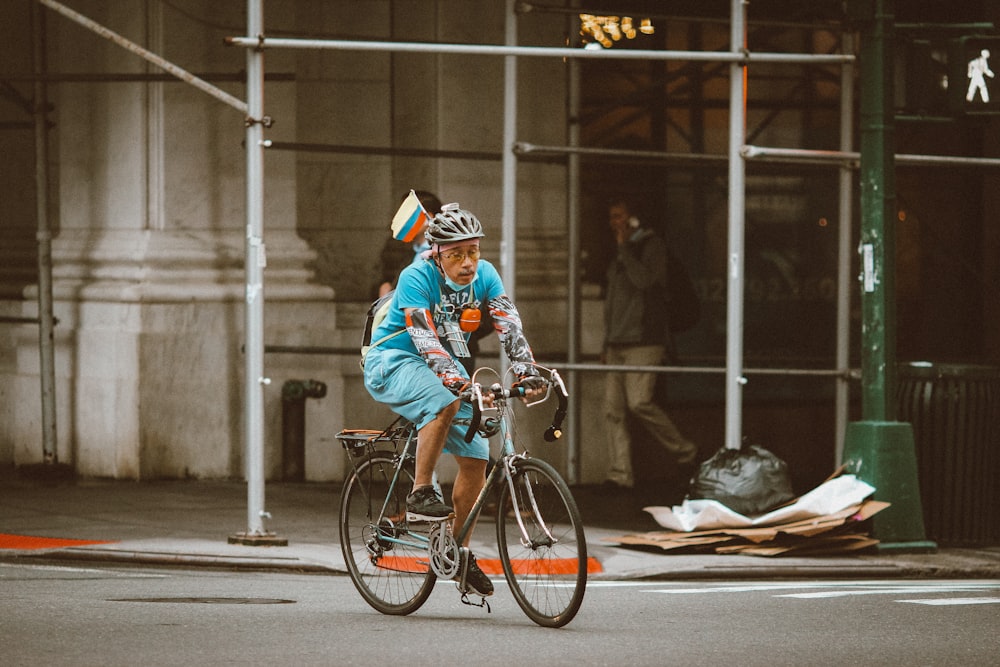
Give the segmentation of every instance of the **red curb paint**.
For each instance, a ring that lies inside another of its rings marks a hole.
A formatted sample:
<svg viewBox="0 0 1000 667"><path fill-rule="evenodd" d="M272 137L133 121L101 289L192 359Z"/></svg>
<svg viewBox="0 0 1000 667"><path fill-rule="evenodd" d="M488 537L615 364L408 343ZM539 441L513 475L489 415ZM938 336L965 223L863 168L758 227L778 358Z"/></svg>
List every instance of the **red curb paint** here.
<svg viewBox="0 0 1000 667"><path fill-rule="evenodd" d="M0 549L23 550L37 550L89 545L105 544L112 543L108 541L80 540L4 534L0 533Z"/></svg>

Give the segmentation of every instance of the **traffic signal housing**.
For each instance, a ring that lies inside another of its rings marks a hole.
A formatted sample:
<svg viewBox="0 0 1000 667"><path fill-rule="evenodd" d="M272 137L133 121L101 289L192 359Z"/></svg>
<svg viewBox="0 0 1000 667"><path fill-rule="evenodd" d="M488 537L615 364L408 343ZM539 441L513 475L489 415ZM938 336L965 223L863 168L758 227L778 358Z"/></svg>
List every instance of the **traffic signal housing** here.
<svg viewBox="0 0 1000 667"><path fill-rule="evenodd" d="M948 46L945 42L914 38L903 38L898 41L894 79L894 105L897 113L930 116L950 116L952 111L948 97Z"/></svg>

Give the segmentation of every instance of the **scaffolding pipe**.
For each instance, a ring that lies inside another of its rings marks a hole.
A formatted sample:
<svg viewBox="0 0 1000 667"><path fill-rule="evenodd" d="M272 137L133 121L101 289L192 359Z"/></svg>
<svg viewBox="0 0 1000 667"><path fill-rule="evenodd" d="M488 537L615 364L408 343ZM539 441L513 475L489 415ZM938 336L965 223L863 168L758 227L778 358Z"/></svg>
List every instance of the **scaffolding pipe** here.
<svg viewBox="0 0 1000 667"><path fill-rule="evenodd" d="M431 149L367 146L334 144L270 141L266 147L270 150L289 150L299 152L318 152L372 156L418 157L486 161L503 161L503 152L449 150L445 149Z"/></svg>
<svg viewBox="0 0 1000 667"><path fill-rule="evenodd" d="M518 78L517 60L512 54L504 57L503 142L502 173L502 204L500 254L501 273L505 278L505 286L508 296L516 302L516 224L515 215L517 196L517 162L513 150L517 127L517 92ZM517 45L517 23L512 0L506 0L505 23L505 39L508 45ZM502 373L507 367L502 356L501 362Z"/></svg>
<svg viewBox="0 0 1000 667"><path fill-rule="evenodd" d="M49 170L48 154L47 89L45 82L39 78L34 85L35 173L37 236L39 338L43 463L51 465L58 462L55 387L54 335L52 268L52 235L48 212ZM33 70L37 75L46 71L45 15L37 5L32 5L31 12L33 43Z"/></svg>
<svg viewBox="0 0 1000 667"><path fill-rule="evenodd" d="M568 146L540 145L527 142L516 142L514 151L521 155L573 155L591 157L629 158L678 164L714 166L726 163L729 159L728 155L700 153L683 153L641 150ZM785 164L812 164L817 166L858 168L860 163L860 152L847 150L830 151L811 149L795 149L762 147L753 145L745 145L739 153L746 161ZM937 166L952 167L959 166L1000 168L1000 158L990 158L917 154L895 154L897 166ZM848 98L853 99L853 93L848 93Z"/></svg>
<svg viewBox="0 0 1000 667"><path fill-rule="evenodd" d="M726 367L688 366L651 366L617 365L598 363L562 363L559 368L587 372L640 372L715 375L723 374L727 371ZM761 375L815 377L842 377L848 379L858 379L861 372L857 369L813 369L791 368L765 368L743 368L743 375Z"/></svg>
<svg viewBox="0 0 1000 667"><path fill-rule="evenodd" d="M581 302L580 288L581 282L580 268L581 246L580 219L580 156L572 153L567 156L566 178L567 182L567 287L568 291L567 314L567 358L570 363L576 363L580 360ZM570 408L567 413L567 460L566 464L567 480L568 484L577 484L580 478L580 441L579 434L581 398L576 390L578 377L576 370L568 369L566 375L569 387L573 389L570 394ZM567 140L571 148L578 147L580 139L580 125L579 112L581 103L580 64L576 59L570 59L567 68ZM575 8L579 0L571 0ZM518 143L513 150L518 154Z"/></svg>
<svg viewBox="0 0 1000 667"><path fill-rule="evenodd" d="M266 535L264 524L265 512L263 445L263 385L269 382L263 371L263 311L264 299L263 270L266 260L263 238L263 126L263 51L249 47L246 52L247 66L247 102L248 114L245 138L247 187L246 195L247 219L245 249L246 297L245 320L245 395L244 427L248 504L246 537L252 538ZM247 34L263 34L262 0L247 0Z"/></svg>
<svg viewBox="0 0 1000 667"><path fill-rule="evenodd" d="M614 365L603 363L569 362L565 361L552 362L547 361L548 355L541 353L535 355L543 363L558 363L560 370L586 372L642 372L702 375L715 374L721 375L726 373L726 366L644 366ZM760 375L783 376L843 378L850 380L857 380L861 377L859 368L830 369L818 368L764 367L744 367L743 375ZM358 348L350 347L300 346L267 345L264 352L276 354L331 355L355 356Z"/></svg>
<svg viewBox="0 0 1000 667"><path fill-rule="evenodd" d="M745 159L766 162L801 163L805 162L833 166L848 166L858 169L861 156L859 152L846 150L830 151L802 149L770 148L749 145L744 147L742 154ZM894 159L897 165L912 166L939 166L952 167L956 166L1000 168L1000 158L990 158L917 154L895 154Z"/></svg>
<svg viewBox="0 0 1000 667"><path fill-rule="evenodd" d="M838 211L838 251L835 364L837 369L846 372L849 365L850 353L850 323L852 240L853 216L853 167L849 164L841 164L838 176L839 204ZM840 152L850 152L853 147L854 105L854 63L845 63L841 68ZM848 421L849 401L849 378L845 375L838 377L835 387L835 415L834 470L840 465ZM854 41L851 33L845 32L842 39L842 51L854 53Z"/></svg>
<svg viewBox="0 0 1000 667"><path fill-rule="evenodd" d="M626 50L603 49L598 51L580 48L518 46L377 41L326 40L284 38L270 38L262 35L258 38L238 37L226 37L224 42L231 45L247 47L394 52L410 52L448 54L562 58L591 58L621 60L665 60L736 63L743 65L750 63L797 64L839 64L855 60L853 55L839 54L809 54L762 52L753 54L744 48L730 51Z"/></svg>
<svg viewBox="0 0 1000 667"><path fill-rule="evenodd" d="M1000 158L988 158L915 154L896 154L893 161L899 166L947 166L990 167L1000 167Z"/></svg>
<svg viewBox="0 0 1000 667"><path fill-rule="evenodd" d="M727 315L727 363L725 393L725 449L739 450L742 442L742 390L746 380L742 371L743 349L744 261L745 232L744 228L745 206L745 164L740 154L745 140L746 118L747 70L741 60L732 59L729 68L730 88L729 137L728 220ZM732 16L730 45L734 56L746 47L745 0L732 0L731 7Z"/></svg>
<svg viewBox="0 0 1000 667"><path fill-rule="evenodd" d="M562 155L600 157L625 157L654 160L681 164L690 163L698 163L721 164L728 161L728 156L719 154L677 153L658 151L623 149L582 147L573 145L567 146L540 145L526 142L516 142L514 149L517 154L524 155Z"/></svg>
<svg viewBox="0 0 1000 667"><path fill-rule="evenodd" d="M725 374L725 366L641 366L611 365L603 363L594 363L558 361L550 361L554 359L561 359L561 355L548 355L543 352L535 355L543 363L558 363L560 368L586 372L627 372L632 370L662 373L693 374ZM775 367L747 367L743 369L744 375L787 375L791 376L840 377L855 380L860 378L860 369L854 368L839 369ZM264 353L314 355L353 356L357 354L357 348L349 347L272 345L265 345ZM499 352L482 354L483 357L497 357Z"/></svg>
<svg viewBox="0 0 1000 667"><path fill-rule="evenodd" d="M10 83L23 82L32 82L40 80L50 83L89 83L176 82L185 83L175 75L168 73L43 73L31 75L17 74L3 76L3 80ZM192 75L207 81L220 81L246 83L246 72L234 73L200 73ZM288 73L266 74L265 81L295 81L295 75Z"/></svg>
<svg viewBox="0 0 1000 667"><path fill-rule="evenodd" d="M242 112L247 114L247 104L237 98L205 81L100 24L54 0L38 0L36 1L100 36L113 42L162 69L179 79L190 84Z"/></svg>

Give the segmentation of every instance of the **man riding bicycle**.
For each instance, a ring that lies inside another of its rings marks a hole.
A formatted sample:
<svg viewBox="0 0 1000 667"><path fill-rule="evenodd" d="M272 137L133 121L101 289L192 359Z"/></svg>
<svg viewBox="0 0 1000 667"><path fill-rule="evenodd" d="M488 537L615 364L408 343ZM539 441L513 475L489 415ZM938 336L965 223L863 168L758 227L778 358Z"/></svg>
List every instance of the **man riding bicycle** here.
<svg viewBox="0 0 1000 667"><path fill-rule="evenodd" d="M450 203L428 223L424 235L431 247L422 260L401 271L387 316L371 334L372 345L364 361L364 383L372 397L416 425L418 433L414 485L407 499L407 516L410 521L445 520L454 515L455 525L462 527L484 484L489 450L488 441L477 433L470 443L465 442L466 426L452 424L456 417L467 420L472 414L471 404L458 398L471 380L459 360L469 355L467 342L480 323L483 307L487 308L511 368L531 399L544 393L544 382L532 366L533 354L524 336L518 311L506 293L500 275L490 262L480 259L480 239L485 236L477 216ZM445 504L432 484L434 471L443 450L455 456L458 467L452 494L453 508ZM492 595L494 587L470 554L465 581L480 596Z"/></svg>

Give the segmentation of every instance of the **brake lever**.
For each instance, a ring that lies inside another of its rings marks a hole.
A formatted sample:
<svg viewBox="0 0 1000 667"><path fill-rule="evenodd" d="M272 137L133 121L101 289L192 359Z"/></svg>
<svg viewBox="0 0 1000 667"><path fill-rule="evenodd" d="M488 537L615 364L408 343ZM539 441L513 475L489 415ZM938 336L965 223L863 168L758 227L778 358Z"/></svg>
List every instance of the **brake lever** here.
<svg viewBox="0 0 1000 667"><path fill-rule="evenodd" d="M482 387L477 383L473 383L468 391L469 393L469 401L472 405L473 413L471 418L469 427L464 437L465 444L471 443L479 427L482 416L483 404ZM460 397L465 398L464 391Z"/></svg>
<svg viewBox="0 0 1000 667"><path fill-rule="evenodd" d="M543 436L544 440L548 442L553 442L562 436L562 423L566 415L568 406L568 393L561 377L555 369L550 372L549 383L549 390L553 386L557 386L558 405L553 418L552 423L546 430Z"/></svg>

